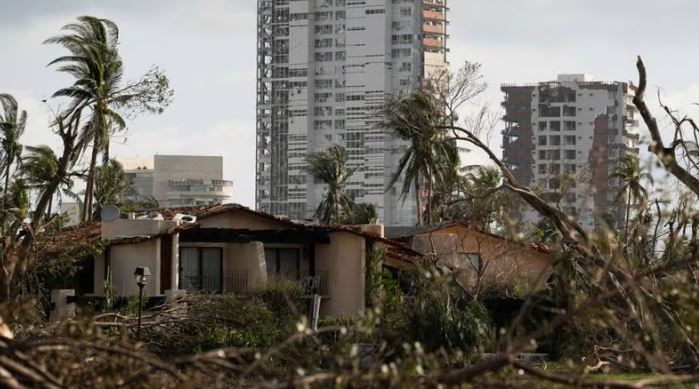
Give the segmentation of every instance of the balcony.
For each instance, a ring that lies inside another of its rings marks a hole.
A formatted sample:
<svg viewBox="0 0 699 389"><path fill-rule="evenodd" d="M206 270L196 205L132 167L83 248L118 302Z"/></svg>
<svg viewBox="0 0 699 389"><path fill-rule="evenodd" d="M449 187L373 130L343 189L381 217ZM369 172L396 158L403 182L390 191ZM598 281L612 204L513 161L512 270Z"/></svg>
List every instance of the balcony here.
<svg viewBox="0 0 699 389"><path fill-rule="evenodd" d="M442 25L423 24L423 32L427 33L438 34L445 34L445 30L443 25Z"/></svg>
<svg viewBox="0 0 699 389"><path fill-rule="evenodd" d="M422 4L425 5L440 7L446 7L445 0L422 0Z"/></svg>
<svg viewBox="0 0 699 389"><path fill-rule="evenodd" d="M446 21L446 15L442 12L423 10L422 13L423 19L435 20L442 21Z"/></svg>
<svg viewBox="0 0 699 389"><path fill-rule="evenodd" d="M427 38L423 39L423 45L429 47L431 47L444 48L444 44L441 40L437 39L430 38Z"/></svg>

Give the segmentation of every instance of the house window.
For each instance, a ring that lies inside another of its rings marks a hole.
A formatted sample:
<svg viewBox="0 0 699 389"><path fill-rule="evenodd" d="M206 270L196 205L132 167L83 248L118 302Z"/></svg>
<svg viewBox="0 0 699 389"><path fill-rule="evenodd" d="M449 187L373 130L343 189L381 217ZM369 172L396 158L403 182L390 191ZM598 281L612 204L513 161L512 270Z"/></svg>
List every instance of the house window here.
<svg viewBox="0 0 699 389"><path fill-rule="evenodd" d="M275 276L275 275L280 278L290 279L294 280L299 279L300 267L300 250L296 248L265 248L265 257L268 277Z"/></svg>
<svg viewBox="0 0 699 389"><path fill-rule="evenodd" d="M180 250L180 288L187 290L192 290L214 292L222 292L222 277L223 273L222 264L222 248L196 248L182 247Z"/></svg>

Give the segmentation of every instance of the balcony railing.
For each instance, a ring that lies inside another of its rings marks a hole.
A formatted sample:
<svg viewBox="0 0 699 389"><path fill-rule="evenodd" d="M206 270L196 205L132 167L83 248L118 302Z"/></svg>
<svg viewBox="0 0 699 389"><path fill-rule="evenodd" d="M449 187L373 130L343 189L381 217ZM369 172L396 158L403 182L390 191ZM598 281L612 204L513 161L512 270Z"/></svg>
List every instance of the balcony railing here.
<svg viewBox="0 0 699 389"><path fill-rule="evenodd" d="M240 270L229 270L224 273L224 292L242 293L248 291L248 270L244 269Z"/></svg>
<svg viewBox="0 0 699 389"><path fill-rule="evenodd" d="M423 10L422 13L424 19L430 19L444 21L446 20L446 15L442 12L437 12L433 11Z"/></svg>
<svg viewBox="0 0 699 389"><path fill-rule="evenodd" d="M423 38L423 43L425 46L434 47L444 47L444 43L441 41L437 39L425 38L424 40Z"/></svg>
<svg viewBox="0 0 699 389"><path fill-rule="evenodd" d="M318 294L322 296L329 296L328 279L328 272L321 272L314 276L309 276L305 277L299 281L301 287L305 294Z"/></svg>
<svg viewBox="0 0 699 389"><path fill-rule="evenodd" d="M436 25L424 24L423 27L423 31L428 33L443 34L444 34L444 27L440 25Z"/></svg>

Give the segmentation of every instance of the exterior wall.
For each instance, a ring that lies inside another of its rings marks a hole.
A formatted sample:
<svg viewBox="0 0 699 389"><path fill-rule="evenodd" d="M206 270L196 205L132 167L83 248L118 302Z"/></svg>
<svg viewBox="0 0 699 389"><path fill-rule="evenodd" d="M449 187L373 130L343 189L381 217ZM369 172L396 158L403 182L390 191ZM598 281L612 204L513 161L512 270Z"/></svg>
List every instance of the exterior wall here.
<svg viewBox="0 0 699 389"><path fill-rule="evenodd" d="M153 296L160 295L160 239L153 239L148 241L135 244L110 246L109 262L112 273L112 284L116 289L118 295L124 296L137 295L138 289L134 276L135 267L150 267L151 273L144 291L148 296ZM95 266L96 279L104 280L104 268L101 266ZM104 290L100 288L103 294Z"/></svg>
<svg viewBox="0 0 699 389"><path fill-rule="evenodd" d="M247 244L211 244L181 243L179 247L223 247L224 288L230 292L233 288L233 283L245 274L248 287L252 287L267 280L266 264L264 251L264 247L290 247L299 249L303 253L304 245L265 245L260 242L254 242ZM289 228L286 224L267 219L241 211L239 212L231 212L206 218L199 221L202 228L223 228L256 230ZM307 256L302 255L300 261L300 274L308 274L309 262Z"/></svg>
<svg viewBox="0 0 699 389"><path fill-rule="evenodd" d="M365 307L365 283L366 261L366 243L363 237L348 232L336 232L331 234L331 243L326 245L316 245L316 272L327 272L329 297L321 302L321 315L339 315L343 314L354 315L362 313Z"/></svg>
<svg viewBox="0 0 699 389"><path fill-rule="evenodd" d="M505 163L514 168L515 176L524 184L541 189L546 200L576 218L585 228L592 229L598 224L599 217L609 213L618 215L619 207L613 201L619 189L619 182L607 177L623 154L638 154L638 134L634 108L631 101L633 94L627 84L620 82L592 82L590 76L576 74L572 75L559 75L558 81L542 82L535 85L520 86L506 85L501 89L506 92L506 126L503 143ZM528 212L525 218L530 222L538 222L539 216L534 212ZM529 102L528 110L522 105ZM525 154L528 150L531 154L530 158ZM532 164L527 168L527 159Z"/></svg>
<svg viewBox="0 0 699 389"><path fill-rule="evenodd" d="M387 0L368 0L360 2L302 0L290 2L258 0L258 43L256 208L261 211L297 219L311 217L326 188L315 182L305 169L305 159L309 153L324 150L335 144L344 146L349 152L348 166L359 168L347 184L356 201L376 204L380 220L392 225L415 225L414 196L407 196L405 203L399 200L399 189L385 191L401 157L407 148L407 143L378 128L380 121L376 114L390 95L421 89L425 80L446 66L446 8L444 0L413 0L398 2Z"/></svg>
<svg viewBox="0 0 699 389"><path fill-rule="evenodd" d="M217 248L222 248L222 278L223 292L238 292L245 288L253 287L267 281L267 275L264 251L264 246L261 242L241 243L200 243L184 242L179 245L180 248L202 247Z"/></svg>
<svg viewBox="0 0 699 389"><path fill-rule="evenodd" d="M506 288L527 292L535 288L541 288L552 270L551 266L552 262L550 254L545 254L517 243L498 238L459 226L453 226L428 234L419 235L413 238L412 245L415 250L424 253L436 252L440 261L447 265L463 270L464 274L463 281L471 288L476 287L478 270L477 264L471 263L465 254L472 253L478 253L481 257L481 266L480 289L495 288L499 289Z"/></svg>
<svg viewBox="0 0 699 389"><path fill-rule="evenodd" d="M126 170L125 172L127 179L134 189L138 196L143 197L149 197L154 196L154 169L137 168L137 169Z"/></svg>

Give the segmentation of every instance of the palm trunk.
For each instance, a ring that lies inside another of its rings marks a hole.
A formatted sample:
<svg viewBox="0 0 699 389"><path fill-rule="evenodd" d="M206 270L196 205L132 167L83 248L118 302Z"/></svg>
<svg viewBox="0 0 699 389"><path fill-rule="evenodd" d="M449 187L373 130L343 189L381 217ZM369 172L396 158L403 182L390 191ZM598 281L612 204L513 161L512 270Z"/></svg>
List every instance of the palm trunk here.
<svg viewBox="0 0 699 389"><path fill-rule="evenodd" d="M432 212L432 199L434 187L433 178L431 173L428 169L427 180L428 178L428 188L427 207L426 212L427 226L432 225L433 221Z"/></svg>
<svg viewBox="0 0 699 389"><path fill-rule="evenodd" d="M87 179L85 193L81 218L84 223L90 222L92 218L92 205L94 193L94 189L96 170L96 162L99 151L98 142L98 137L94 137L93 146Z"/></svg>
<svg viewBox="0 0 699 389"><path fill-rule="evenodd" d="M45 220L47 221L49 220L51 216L51 212L53 203L53 195L49 200L47 207L46 216Z"/></svg>
<svg viewBox="0 0 699 389"><path fill-rule="evenodd" d="M417 224L419 226L423 226L423 220L422 207L420 193L420 188L419 177L415 179L414 183L416 202Z"/></svg>
<svg viewBox="0 0 699 389"><path fill-rule="evenodd" d="M630 189L629 187L629 192L627 198L627 204L625 220L625 240L627 247L628 245L629 231L629 223L630 213L632 194Z"/></svg>

